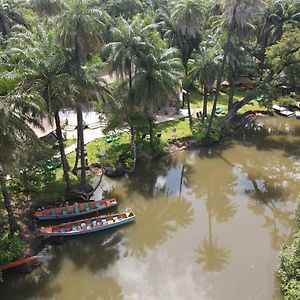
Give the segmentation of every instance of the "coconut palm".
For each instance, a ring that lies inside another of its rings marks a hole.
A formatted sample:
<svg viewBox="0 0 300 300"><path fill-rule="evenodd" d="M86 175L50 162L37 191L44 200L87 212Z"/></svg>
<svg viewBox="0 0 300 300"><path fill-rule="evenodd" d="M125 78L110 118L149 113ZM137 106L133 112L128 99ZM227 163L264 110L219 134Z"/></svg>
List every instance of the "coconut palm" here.
<svg viewBox="0 0 300 300"><path fill-rule="evenodd" d="M56 128L56 132L59 145L61 160L63 168L65 181L68 189L70 188L70 181L68 172L69 168L64 148L64 144L59 115L59 110L72 106L72 80L67 72L68 62L67 57L68 53L64 53L57 42L55 29L49 30L45 26L34 25L34 32L26 31L19 27L9 42L9 45L11 45L9 54L12 59L19 59L20 63L23 67L23 73L24 79L23 84L28 86L28 90L33 90L37 92L45 102L47 108L47 112L50 122L54 116Z"/></svg>
<svg viewBox="0 0 300 300"><path fill-rule="evenodd" d="M264 1L260 0L223 0L223 23L227 30L227 39L224 47L223 58L222 62L219 69L217 80L216 91L212 111L208 127L206 133L206 140L210 140L210 135L212 127L213 120L215 116L218 98L220 93L220 88L222 79L224 75L225 68L227 57L229 53L233 35L237 32L241 33L245 33L259 12L263 9Z"/></svg>
<svg viewBox="0 0 300 300"><path fill-rule="evenodd" d="M103 44L103 34L105 27L105 23L107 16L105 12L94 5L92 1L86 0L76 0L67 3L64 12L57 20L58 29L60 33L60 39L61 43L65 48L69 48L73 51L76 67L76 75L78 84L81 85L82 66L86 61L88 55L97 52ZM84 140L83 127L82 106L78 98L76 99L77 121L77 147L75 165L73 170L76 171L80 153L81 161L81 185L86 187L86 181L85 170L86 164L84 154Z"/></svg>
<svg viewBox="0 0 300 300"><path fill-rule="evenodd" d="M145 113L148 119L149 126L150 142L151 149L153 150L153 141L154 125L153 118L159 106L163 106L170 97L174 98L178 98L180 73L181 64L179 59L174 57L176 52L173 48L155 53L151 52L147 55L137 61L137 71L133 81L134 94L137 100L141 99Z"/></svg>
<svg viewBox="0 0 300 300"><path fill-rule="evenodd" d="M31 5L36 12L41 16L56 16L60 13L62 12L65 7L65 2L62 0L32 0L31 3Z"/></svg>
<svg viewBox="0 0 300 300"><path fill-rule="evenodd" d="M188 82L187 78L188 76L188 68L187 64L190 57L195 47L195 40L199 33L201 28L201 23L203 15L203 11L200 3L196 0L183 0L178 3L176 0L172 9L171 18L172 24L176 34L175 38L176 46L181 50L181 55L182 63L184 67L186 80L183 82ZM189 115L190 123L192 123L192 119L191 114L188 93L185 93L184 100L186 99ZM186 86L182 87L187 90Z"/></svg>
<svg viewBox="0 0 300 300"><path fill-rule="evenodd" d="M128 86L129 86L127 98L126 113L131 133L131 148L133 159L133 166L131 170L132 172L134 170L136 161L136 129L134 123L135 108L132 84L132 79L136 70L136 60L142 57L144 52L150 47L150 44L144 41L141 33L142 29L137 19L130 24L123 18L119 18L118 27L114 30L113 39L115 41L110 43L105 46L104 51L109 51L109 63L111 71L124 78L128 78Z"/></svg>
<svg viewBox="0 0 300 300"><path fill-rule="evenodd" d="M23 16L23 12L21 8L20 9L20 5L19 1L13 0L0 0L0 34L1 32L3 36L8 36L13 26L13 25L18 24L25 26L28 24Z"/></svg>
<svg viewBox="0 0 300 300"><path fill-rule="evenodd" d="M190 65L189 76L194 80L198 80L204 91L202 117L203 115L203 119L207 116L207 105L209 93L212 89L214 83L216 79L218 70L218 63L219 63L217 54L214 49L210 49L205 47L201 50L199 54L196 54L194 58L189 60L189 67Z"/></svg>
<svg viewBox="0 0 300 300"><path fill-rule="evenodd" d="M0 157L0 181L2 194L4 201L5 207L7 211L10 228L10 233L13 234L18 228L13 210L10 196L7 187L6 177L7 173L13 165L15 160L15 152L17 148L22 149L24 141L31 139L33 142L36 137L33 131L28 126L29 123L40 128L39 120L41 111L35 100L39 100L38 95L30 94L26 93L19 84L19 80L15 72L2 72L0 83L1 88L0 101L0 151L2 154ZM3 86L8 89L4 91Z"/></svg>

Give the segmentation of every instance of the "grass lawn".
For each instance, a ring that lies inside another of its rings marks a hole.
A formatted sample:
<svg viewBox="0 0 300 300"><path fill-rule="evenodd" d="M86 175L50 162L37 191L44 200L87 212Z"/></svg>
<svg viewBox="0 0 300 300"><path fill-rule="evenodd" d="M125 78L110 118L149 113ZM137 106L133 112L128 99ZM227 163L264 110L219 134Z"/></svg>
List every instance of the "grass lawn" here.
<svg viewBox="0 0 300 300"><path fill-rule="evenodd" d="M191 107L193 109L201 109L202 111L203 103L203 96L197 90L193 90L190 95ZM261 106L257 100L253 100L249 103L251 104L246 105L239 110L239 113L242 114L250 110L260 110L265 111L269 110L265 107ZM227 113L227 108L228 96L225 92L220 92L220 95L217 106ZM250 91L244 91L237 89L234 92L234 101L239 101L241 100L248 95ZM212 109L213 103L213 98L210 98L208 102L208 113L210 113Z"/></svg>
<svg viewBox="0 0 300 300"><path fill-rule="evenodd" d="M124 132L118 135L119 140L107 143L104 137L93 141L86 146L88 156L87 156L89 164L100 163L108 165L113 165L120 154L125 153L125 157L130 157L130 133ZM155 136L158 132L162 133L160 138L155 137L156 142L160 141L160 147L163 147L170 139L194 136L199 139L204 137L203 125L196 119L194 119L194 124L191 130L188 117L187 118L166 122L155 125ZM190 92L190 101L192 109L202 109L203 103L203 96L196 89ZM244 113L250 110L267 110L267 108L261 106L257 100L253 100L251 103L243 107L239 111L240 114ZM227 105L228 97L226 93L221 92L217 107L218 107L227 113ZM149 149L149 139L142 139L138 137L137 141L138 143L138 147L143 151ZM250 91L243 91L236 89L234 93L234 100L237 101L243 99ZM75 156L75 152L73 152L67 156L70 166L74 166ZM60 179L64 176L61 168L56 170L57 178ZM208 113L211 113L213 102L213 98L210 98L208 104ZM75 139L65 141L65 146L69 146L75 143ZM216 121L217 122L223 116L217 116ZM176 134L173 133L174 126L176 129ZM74 176L73 181L78 179ZM100 158L100 154L102 154L103 158Z"/></svg>

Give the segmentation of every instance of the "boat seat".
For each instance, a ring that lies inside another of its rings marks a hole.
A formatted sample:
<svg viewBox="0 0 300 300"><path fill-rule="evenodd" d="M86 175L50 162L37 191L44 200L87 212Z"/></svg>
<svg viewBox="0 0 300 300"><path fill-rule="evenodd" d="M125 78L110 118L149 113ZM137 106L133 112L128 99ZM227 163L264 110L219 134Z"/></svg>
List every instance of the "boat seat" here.
<svg viewBox="0 0 300 300"><path fill-rule="evenodd" d="M96 208L100 208L101 204L99 203L101 202L95 201L95 206Z"/></svg>
<svg viewBox="0 0 300 300"><path fill-rule="evenodd" d="M89 205L90 204L85 204L85 207L86 211L90 211L91 209Z"/></svg>
<svg viewBox="0 0 300 300"><path fill-rule="evenodd" d="M80 208L78 207L74 207L74 213L80 213Z"/></svg>
<svg viewBox="0 0 300 300"><path fill-rule="evenodd" d="M96 220L93 220L92 222L92 226L95 227L97 226L97 224Z"/></svg>
<svg viewBox="0 0 300 300"><path fill-rule="evenodd" d="M67 215L67 213L68 213L66 209L63 209L62 212L63 215Z"/></svg>
<svg viewBox="0 0 300 300"><path fill-rule="evenodd" d="M107 223L107 219L103 219L100 221L104 224Z"/></svg>
<svg viewBox="0 0 300 300"><path fill-rule="evenodd" d="M51 215L56 215L56 211L54 210L52 210L51 213Z"/></svg>

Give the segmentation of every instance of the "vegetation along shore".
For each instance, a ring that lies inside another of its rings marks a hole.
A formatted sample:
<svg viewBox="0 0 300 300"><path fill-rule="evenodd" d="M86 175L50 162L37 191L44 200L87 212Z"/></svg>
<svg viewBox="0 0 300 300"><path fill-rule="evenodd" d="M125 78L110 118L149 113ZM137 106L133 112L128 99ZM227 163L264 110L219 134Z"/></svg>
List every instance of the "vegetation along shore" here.
<svg viewBox="0 0 300 300"><path fill-rule="evenodd" d="M103 189L101 196L110 196L111 192L103 186L103 178L128 178L139 181L135 176L137 165L155 164L168 156L186 150L206 151L227 145L237 132L255 126L257 118L281 119L300 120L300 2L296 0L216 0L133 0L0 0L0 177L1 183L0 220L0 266L28 257L35 256L22 270L31 271L38 263L35 257L51 240L46 240L39 235L44 224L33 216L37 209L66 207L74 213L82 202L82 209L90 210L87 202L92 197L97 198L99 188ZM300 299L299 256L299 233L296 233L294 242L287 247L288 239L282 241L279 267L276 272L282 287L281 297L288 299ZM119 212L115 215L88 219L82 223L70 222L66 225L54 227L57 235L64 236L72 225L78 234L85 233L85 225L92 232L116 226L139 217L138 213ZM185 170L182 166L179 195L181 196ZM242 164L230 164L219 152L220 162L225 161L234 168ZM262 183L261 178L252 181L254 189ZM264 147L273 147L275 142L266 139ZM296 149L289 157L294 162L298 156ZM282 138L281 151L285 150L287 142ZM299 208L292 220L299 219ZM1 280L5 285L5 273L1 273ZM209 196L209 190L198 199ZM261 205L266 202L256 196ZM206 242L212 247L213 238ZM212 208L208 205L209 219ZM217 178L211 178L217 186ZM278 199L279 192L271 200ZM209 223L210 235L213 226ZM141 226L137 223L129 226Z"/></svg>

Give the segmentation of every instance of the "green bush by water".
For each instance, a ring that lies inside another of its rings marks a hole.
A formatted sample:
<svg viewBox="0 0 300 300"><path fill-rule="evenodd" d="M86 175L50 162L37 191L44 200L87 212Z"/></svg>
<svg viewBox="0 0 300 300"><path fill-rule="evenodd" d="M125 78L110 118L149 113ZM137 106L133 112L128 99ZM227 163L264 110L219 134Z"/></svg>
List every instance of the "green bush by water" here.
<svg viewBox="0 0 300 300"><path fill-rule="evenodd" d="M299 198L297 208L295 212L298 223L298 231L295 235L294 240L291 246L284 246L281 251L279 256L280 260L280 265L277 271L278 276L281 281L281 286L284 297L285 300L296 300L300 299L300 200Z"/></svg>

